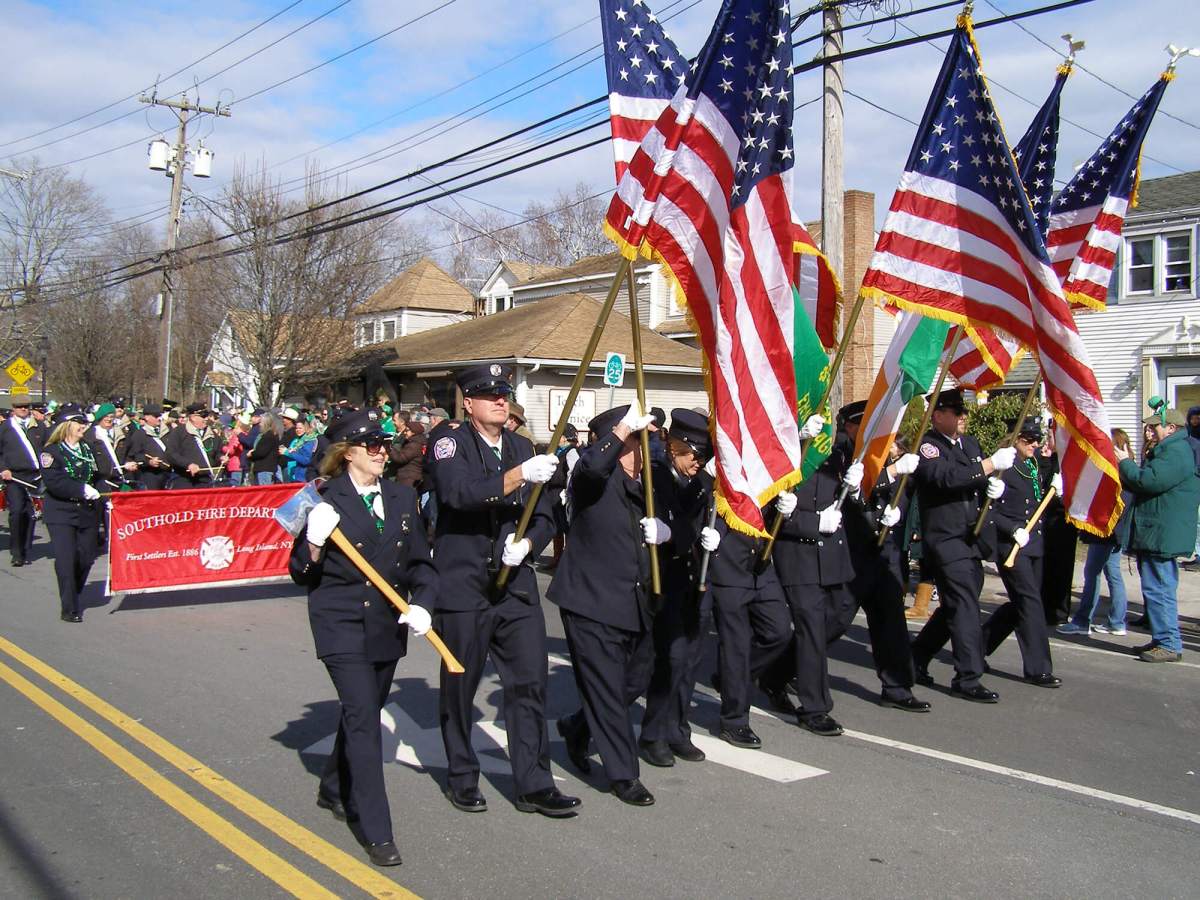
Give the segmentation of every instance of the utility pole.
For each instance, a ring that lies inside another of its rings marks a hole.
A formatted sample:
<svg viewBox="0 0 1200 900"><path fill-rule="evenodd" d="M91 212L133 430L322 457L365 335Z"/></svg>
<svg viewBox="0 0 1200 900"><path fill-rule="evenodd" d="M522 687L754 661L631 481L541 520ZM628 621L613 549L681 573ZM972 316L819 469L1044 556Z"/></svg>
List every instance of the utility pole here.
<svg viewBox="0 0 1200 900"><path fill-rule="evenodd" d="M173 255L176 247L180 224L184 170L186 166L188 149L186 141L187 124L191 113L230 116L230 109L221 107L207 107L191 103L185 95L181 100L159 99L155 96L142 95L138 100L151 105L169 107L177 113L178 125L175 145L169 149L166 168L172 179L170 204L166 240L166 258L162 282L160 321L160 345L161 396L165 399L169 396L170 362L172 346L173 297L172 275ZM152 151L151 168L155 168L155 159Z"/></svg>
<svg viewBox="0 0 1200 900"><path fill-rule="evenodd" d="M843 124L844 120L843 99L843 66L841 60L823 64L823 105L821 236L822 249L847 292L854 290L855 286L845 284L844 255L844 214L843 207L844 185ZM839 5L828 4L823 11L823 57L829 58L839 56L843 47L841 14ZM844 365L835 376L830 395L830 407L835 411L843 405L842 375ZM849 342L851 334L843 333L840 340Z"/></svg>

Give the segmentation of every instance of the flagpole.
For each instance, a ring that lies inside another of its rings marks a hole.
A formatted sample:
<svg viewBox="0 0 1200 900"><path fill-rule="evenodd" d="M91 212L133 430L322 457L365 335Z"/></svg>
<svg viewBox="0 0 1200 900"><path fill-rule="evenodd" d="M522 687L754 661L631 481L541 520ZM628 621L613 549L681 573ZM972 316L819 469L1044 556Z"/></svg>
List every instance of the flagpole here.
<svg viewBox="0 0 1200 900"><path fill-rule="evenodd" d="M549 444L551 451L558 446L591 363L615 302L617 294L627 272L631 272L631 260L622 257L605 301L599 313L590 338L581 356L579 366ZM512 542L516 543L524 538L543 489L543 484L534 484L518 523ZM509 577L510 567L502 566L497 575L495 585L497 591L504 589Z"/></svg>
<svg viewBox="0 0 1200 900"><path fill-rule="evenodd" d="M1024 420L1030 413L1034 399L1038 395L1041 379L1041 373L1040 368L1026 396L1020 413L1008 437L1001 447L1010 447L1015 444ZM974 527L973 533L975 537L979 536L984 526L989 509L993 499L988 496L983 504Z"/></svg>
<svg viewBox="0 0 1200 900"><path fill-rule="evenodd" d="M643 415L648 414L645 391L643 359L636 282L632 267L627 267L629 302L629 313L631 322L637 402ZM642 462L642 485L645 515L651 519L655 518L655 506L648 429L642 428L639 433ZM662 592L659 562L656 544L648 544L652 596L660 597Z"/></svg>
<svg viewBox="0 0 1200 900"><path fill-rule="evenodd" d="M903 383L903 378L897 378L889 388L884 399L880 404L878 408L886 408L892 397L901 387ZM871 435L865 435L860 432L859 436L862 449L854 458L853 463L861 463L866 455ZM853 487L843 481L835 506L840 510Z"/></svg>
<svg viewBox="0 0 1200 900"><path fill-rule="evenodd" d="M938 396L941 392L945 380L963 334L963 325L958 325L955 330L953 340L948 349L943 354L940 371L934 388L929 400L926 404L917 432L918 442L929 427L933 410ZM894 506L900 502L909 479L909 472L901 476L896 489L889 504ZM883 526L879 531L877 543L879 547L883 546L890 531L890 526Z"/></svg>
<svg viewBox="0 0 1200 900"><path fill-rule="evenodd" d="M841 338L830 366L829 375L821 398L815 409L816 414L821 412L829 401L836 377L842 365L852 336L866 299L866 295L860 292L843 329ZM771 530L760 557L761 564L765 565L770 561L774 545L783 524L783 516L777 512ZM804 455L812 439L808 439L802 444L799 467L803 466ZM802 310L795 314L804 314Z"/></svg>

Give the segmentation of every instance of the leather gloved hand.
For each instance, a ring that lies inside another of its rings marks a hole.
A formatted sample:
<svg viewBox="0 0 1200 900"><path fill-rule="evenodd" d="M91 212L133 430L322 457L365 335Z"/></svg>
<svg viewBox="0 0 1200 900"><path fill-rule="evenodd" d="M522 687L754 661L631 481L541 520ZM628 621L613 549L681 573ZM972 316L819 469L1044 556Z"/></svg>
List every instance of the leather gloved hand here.
<svg viewBox="0 0 1200 900"><path fill-rule="evenodd" d="M1005 471L1014 465L1016 452L1015 448L1009 447L997 449L990 458L994 471L999 472Z"/></svg>
<svg viewBox="0 0 1200 900"><path fill-rule="evenodd" d="M987 495L989 499L995 500L1000 498L1004 493L1006 486L1004 481L998 478L993 477L989 477L987 487Z"/></svg>
<svg viewBox="0 0 1200 900"><path fill-rule="evenodd" d="M699 541L702 549L708 552L716 551L720 543L720 534L715 528L705 527L701 529Z"/></svg>
<svg viewBox="0 0 1200 900"><path fill-rule="evenodd" d="M900 475L913 474L916 470L920 462L920 458L917 454L909 453L899 457L895 463L896 472Z"/></svg>
<svg viewBox="0 0 1200 900"><path fill-rule="evenodd" d="M880 524L884 527L889 529L895 526L900 520L900 512L898 508L890 505L885 507L885 509L880 519Z"/></svg>
<svg viewBox="0 0 1200 900"><path fill-rule="evenodd" d="M509 533L505 539L505 544L502 554L502 564L509 567L519 566L524 560L531 550L531 542L528 538L524 538L520 541L514 543L515 534Z"/></svg>
<svg viewBox="0 0 1200 900"><path fill-rule="evenodd" d="M825 420L823 416L816 414L807 418L804 423L799 432L799 438L802 440L809 440L819 435L825 426Z"/></svg>
<svg viewBox="0 0 1200 900"><path fill-rule="evenodd" d="M842 521L842 512L834 506L831 506L819 511L819 518L818 529L821 534L831 534L835 532L840 528Z"/></svg>
<svg viewBox="0 0 1200 900"><path fill-rule="evenodd" d="M322 547L339 524L340 520L340 515L334 507L323 501L315 506L310 512L307 520L306 533L306 540L311 544L318 547Z"/></svg>
<svg viewBox="0 0 1200 900"><path fill-rule="evenodd" d="M1023 527L1019 527L1013 531L1013 539L1016 544L1022 548L1024 548L1029 543L1030 537L1029 532Z"/></svg>
<svg viewBox="0 0 1200 900"><path fill-rule="evenodd" d="M432 625L432 619L430 613L422 607L417 605L410 605L408 612L399 616L397 623L407 625L416 636L422 636L428 632Z"/></svg>
<svg viewBox="0 0 1200 900"><path fill-rule="evenodd" d="M798 501L796 494L789 490L778 495L775 500L775 506L777 511L785 518L789 517L796 508Z"/></svg>
<svg viewBox="0 0 1200 900"><path fill-rule="evenodd" d="M646 517L640 520L644 542L651 545L659 545L669 540L671 536L671 529L665 522L657 518Z"/></svg>
<svg viewBox="0 0 1200 900"><path fill-rule="evenodd" d="M549 481L557 471L559 463L558 456L551 454L545 454L532 457L521 463L521 476L524 481L533 484L543 484Z"/></svg>

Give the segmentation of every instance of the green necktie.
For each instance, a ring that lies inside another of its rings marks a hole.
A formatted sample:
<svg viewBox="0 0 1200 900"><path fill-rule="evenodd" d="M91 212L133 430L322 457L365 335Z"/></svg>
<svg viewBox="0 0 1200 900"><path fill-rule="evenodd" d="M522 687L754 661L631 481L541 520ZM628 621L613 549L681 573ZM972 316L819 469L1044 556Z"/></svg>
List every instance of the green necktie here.
<svg viewBox="0 0 1200 900"><path fill-rule="evenodd" d="M384 529L384 520L376 514L374 503L375 499L380 497L380 492L376 491L362 495L363 502L374 520L376 529L378 533L382 533Z"/></svg>
<svg viewBox="0 0 1200 900"><path fill-rule="evenodd" d="M1040 502L1042 498L1042 487L1039 476L1038 465L1034 458L1030 457L1027 461L1027 466L1029 470L1035 502Z"/></svg>

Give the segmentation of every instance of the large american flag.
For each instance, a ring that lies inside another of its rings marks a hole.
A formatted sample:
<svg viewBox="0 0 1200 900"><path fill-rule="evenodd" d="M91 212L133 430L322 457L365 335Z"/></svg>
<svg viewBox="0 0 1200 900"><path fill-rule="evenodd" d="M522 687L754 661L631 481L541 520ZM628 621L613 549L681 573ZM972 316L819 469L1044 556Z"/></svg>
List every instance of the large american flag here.
<svg viewBox="0 0 1200 900"><path fill-rule="evenodd" d="M1038 111L1014 150L1020 176L1035 216L1040 234L1046 236L1053 192L1059 130L1061 93L1072 70L1072 64L1068 62L1058 68L1051 92ZM951 373L959 385L977 391L989 390L1002 384L1023 353L1016 341L989 328L978 328L973 336L974 341L962 341L951 366Z"/></svg>
<svg viewBox="0 0 1200 900"><path fill-rule="evenodd" d="M1126 211L1135 206L1142 146L1166 86L1175 75L1168 71L1141 97L1055 199L1052 206L1047 244L1054 269L1062 280L1065 293L1071 305L1104 310Z"/></svg>
<svg viewBox="0 0 1200 900"><path fill-rule="evenodd" d="M1046 247L991 100L968 18L961 16L864 280L864 291L882 301L965 326L969 332L982 325L1011 336L1038 355L1049 406L1059 427L1057 444L1065 486L1064 499L1070 517L1080 528L1102 534L1110 533L1121 511L1120 485L1102 397L1058 279L1050 265Z"/></svg>
<svg viewBox="0 0 1200 900"><path fill-rule="evenodd" d="M659 260L696 323L708 370L718 468L718 509L732 527L756 534L765 530L759 507L799 479L800 447L792 341L795 307L791 288L794 268L793 223L786 180L793 163L791 48L788 4L763 0L724 0L710 35L687 78L643 140L618 185L606 218L605 229L631 260L640 254ZM606 11L609 16L643 7L632 3Z"/></svg>

